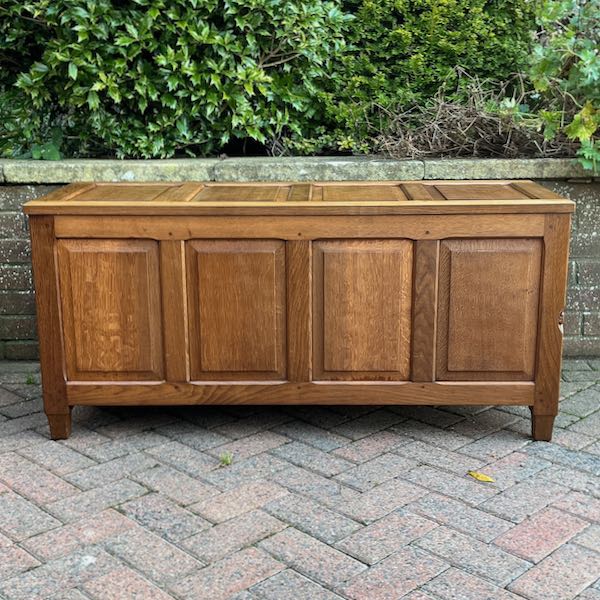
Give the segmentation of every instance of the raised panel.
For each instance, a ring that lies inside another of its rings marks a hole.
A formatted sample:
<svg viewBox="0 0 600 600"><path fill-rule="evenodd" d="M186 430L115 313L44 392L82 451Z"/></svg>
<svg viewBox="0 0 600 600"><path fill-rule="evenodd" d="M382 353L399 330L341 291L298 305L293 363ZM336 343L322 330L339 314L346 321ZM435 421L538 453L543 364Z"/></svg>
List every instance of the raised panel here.
<svg viewBox="0 0 600 600"><path fill-rule="evenodd" d="M314 380L407 380L409 375L411 291L412 273L412 243L406 240L334 240L314 242L313 323Z"/></svg>
<svg viewBox="0 0 600 600"><path fill-rule="evenodd" d="M542 239L481 239L477 240L448 240L441 243L440 250L437 361L437 380L532 380L534 376L540 282Z"/></svg>
<svg viewBox="0 0 600 600"><path fill-rule="evenodd" d="M198 240L187 243L188 298L191 374L193 380L252 380L281 379L285 377L285 302L285 243L278 240L242 240L236 241Z"/></svg>
<svg viewBox="0 0 600 600"><path fill-rule="evenodd" d="M58 240L57 248L67 376L69 380L162 380L162 363L158 242L145 240L66 240Z"/></svg>

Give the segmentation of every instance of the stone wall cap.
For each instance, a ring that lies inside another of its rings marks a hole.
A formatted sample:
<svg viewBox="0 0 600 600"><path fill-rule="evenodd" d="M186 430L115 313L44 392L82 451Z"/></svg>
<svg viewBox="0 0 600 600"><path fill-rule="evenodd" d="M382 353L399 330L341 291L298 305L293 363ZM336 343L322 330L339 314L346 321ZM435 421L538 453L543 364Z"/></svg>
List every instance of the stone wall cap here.
<svg viewBox="0 0 600 600"><path fill-rule="evenodd" d="M379 180L464 179L552 179L590 178L591 174L573 159L481 159L465 158L402 160L378 156L323 156L319 157L284 157L200 158L136 160L100 159L69 159L54 161L0 159L0 181L7 183L63 184L77 181L84 182L213 181L328 181Z"/></svg>

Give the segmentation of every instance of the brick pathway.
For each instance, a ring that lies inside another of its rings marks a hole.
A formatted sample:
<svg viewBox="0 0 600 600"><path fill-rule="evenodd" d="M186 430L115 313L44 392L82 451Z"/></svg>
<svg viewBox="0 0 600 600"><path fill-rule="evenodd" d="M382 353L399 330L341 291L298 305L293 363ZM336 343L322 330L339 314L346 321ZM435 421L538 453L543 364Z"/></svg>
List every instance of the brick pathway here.
<svg viewBox="0 0 600 600"><path fill-rule="evenodd" d="M278 408L74 409L74 434L65 442L50 442L41 405L36 364L0 363L0 599L137 599L336 600L345 599L473 600L526 598L534 600L600 599L600 360L577 360L565 364L562 401L554 443L530 442L528 410L520 407L438 409L426 407ZM495 477L495 484L478 483L464 475L473 468ZM234 459L230 466L220 466L220 457L228 452Z"/></svg>

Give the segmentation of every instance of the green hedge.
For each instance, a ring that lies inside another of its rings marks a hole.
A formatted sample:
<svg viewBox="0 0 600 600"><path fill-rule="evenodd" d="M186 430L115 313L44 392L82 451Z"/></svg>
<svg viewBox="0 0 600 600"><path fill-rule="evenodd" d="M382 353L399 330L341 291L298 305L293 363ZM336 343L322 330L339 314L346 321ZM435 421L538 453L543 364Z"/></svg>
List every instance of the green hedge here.
<svg viewBox="0 0 600 600"><path fill-rule="evenodd" d="M292 147L298 152L313 152L328 148L357 151L368 150L368 123L376 106L396 106L426 98L459 66L480 77L503 77L525 65L534 27L531 3L515 0L203 0L5 0L0 7L0 155L33 157L116 155L123 157L164 157L180 154L203 155L220 153L229 140L255 139L269 150Z"/></svg>

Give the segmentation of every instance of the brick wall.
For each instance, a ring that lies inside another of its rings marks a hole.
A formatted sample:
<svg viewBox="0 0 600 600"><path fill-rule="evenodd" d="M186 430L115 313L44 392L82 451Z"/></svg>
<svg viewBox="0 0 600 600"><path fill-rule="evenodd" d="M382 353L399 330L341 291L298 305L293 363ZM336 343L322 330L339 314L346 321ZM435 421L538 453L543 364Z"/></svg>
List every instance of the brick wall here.
<svg viewBox="0 0 600 600"><path fill-rule="evenodd" d="M34 297L32 287L30 252L26 222L21 207L24 202L48 193L59 186L43 185L0 185L0 358L17 359L32 359L37 357ZM600 182L539 181L545 185L577 202L577 212L574 219L565 328L565 356L600 356Z"/></svg>

